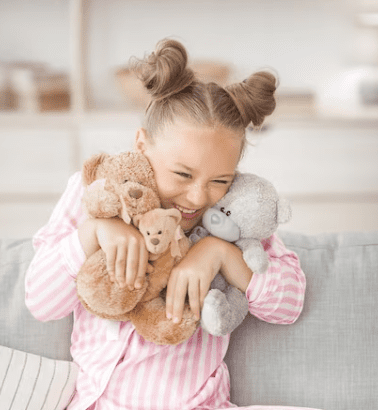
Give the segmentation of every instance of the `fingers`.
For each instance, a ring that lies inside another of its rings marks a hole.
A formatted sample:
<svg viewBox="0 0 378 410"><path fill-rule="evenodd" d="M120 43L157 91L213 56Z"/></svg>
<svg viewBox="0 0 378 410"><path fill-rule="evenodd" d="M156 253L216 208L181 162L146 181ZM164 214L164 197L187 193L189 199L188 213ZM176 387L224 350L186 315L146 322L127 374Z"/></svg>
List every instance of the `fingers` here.
<svg viewBox="0 0 378 410"><path fill-rule="evenodd" d="M107 250L106 255L106 259L107 269L111 282L114 282L115 280L115 263L117 255L117 249L118 248L114 247Z"/></svg>
<svg viewBox="0 0 378 410"><path fill-rule="evenodd" d="M166 315L168 319L172 319L174 323L179 323L182 319L187 294L188 295L190 307L196 318L198 321L200 318L201 303L200 286L198 280L193 279L188 280L185 275L171 274L170 281L168 282L166 300Z"/></svg>
<svg viewBox="0 0 378 410"><path fill-rule="evenodd" d="M176 287L174 296L172 313L173 319L172 319L174 323L180 323L182 318L185 302L186 295L188 290L188 283L182 282L178 282Z"/></svg>
<svg viewBox="0 0 378 410"><path fill-rule="evenodd" d="M142 246L139 250L139 260L138 269L136 274L135 287L137 289L141 289L143 286L146 274L146 271L148 271L148 267L153 268L152 266L148 264L148 252L146 248Z"/></svg>
<svg viewBox="0 0 378 410"><path fill-rule="evenodd" d="M142 288L145 278L148 262L148 253L145 247L136 241L130 241L127 248L124 244L119 244L118 246L110 247L106 252L107 268L110 279L113 283L115 280L120 288L124 288L127 286L130 290Z"/></svg>
<svg viewBox="0 0 378 410"><path fill-rule="evenodd" d="M166 315L168 319L172 319L173 315L173 304L175 292L177 278L175 274L173 269L167 285L166 302Z"/></svg>
<svg viewBox="0 0 378 410"><path fill-rule="evenodd" d="M201 302L200 293L200 284L197 282L193 282L189 283L188 291L189 301L190 307L195 316L196 320L200 319Z"/></svg>
<svg viewBox="0 0 378 410"><path fill-rule="evenodd" d="M126 282L125 280L126 285L130 290L134 290L135 283L137 275L139 268L139 245L136 240L133 239L129 241L129 245L127 253L127 258L126 269L124 270L124 274L126 277Z"/></svg>

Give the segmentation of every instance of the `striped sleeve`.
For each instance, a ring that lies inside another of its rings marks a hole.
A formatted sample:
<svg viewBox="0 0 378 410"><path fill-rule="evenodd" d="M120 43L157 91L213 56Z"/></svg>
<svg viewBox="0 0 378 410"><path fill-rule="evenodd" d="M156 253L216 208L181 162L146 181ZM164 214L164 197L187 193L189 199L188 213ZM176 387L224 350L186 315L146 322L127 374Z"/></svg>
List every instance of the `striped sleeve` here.
<svg viewBox="0 0 378 410"><path fill-rule="evenodd" d="M295 322L299 316L303 307L306 284L305 276L300 266L299 259L295 253L287 249L277 235L272 235L270 238L262 242L264 249L268 254L269 260L268 270L266 274L254 274L248 287L246 293L251 314L264 321L277 324L290 324Z"/></svg>
<svg viewBox="0 0 378 410"><path fill-rule="evenodd" d="M37 232L33 239L35 254L26 274L25 285L25 299L27 307L36 318L42 321L60 319L70 314L78 302L74 280L78 271L85 260L85 255L78 237L77 227L85 218L81 209L82 186L80 173L76 173L70 178L66 190L56 206L47 224Z"/></svg>

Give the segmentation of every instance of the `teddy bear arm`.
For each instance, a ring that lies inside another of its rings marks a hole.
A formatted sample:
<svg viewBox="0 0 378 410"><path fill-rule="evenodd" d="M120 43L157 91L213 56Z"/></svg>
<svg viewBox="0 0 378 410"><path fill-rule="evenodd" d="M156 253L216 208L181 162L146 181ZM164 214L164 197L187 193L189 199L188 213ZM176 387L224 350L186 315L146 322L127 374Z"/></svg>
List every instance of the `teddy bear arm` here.
<svg viewBox="0 0 378 410"><path fill-rule="evenodd" d="M121 204L118 196L111 192L101 189L96 190L86 191L83 196L83 201L85 209L87 214L95 218L110 218L118 215L121 208Z"/></svg>
<svg viewBox="0 0 378 410"><path fill-rule="evenodd" d="M260 241L255 239L246 239L238 241L236 244L243 252L243 256L244 260L253 273L262 274L267 272L268 266L268 257Z"/></svg>
<svg viewBox="0 0 378 410"><path fill-rule="evenodd" d="M77 275L76 280L76 288L78 297L87 311L102 318L114 320L127 320L127 313L134 308L143 296L146 290L147 283L140 289L135 289L131 292L128 288L124 289L120 288L115 282L111 282L106 267L106 260L105 254L102 250L98 250L85 261Z"/></svg>

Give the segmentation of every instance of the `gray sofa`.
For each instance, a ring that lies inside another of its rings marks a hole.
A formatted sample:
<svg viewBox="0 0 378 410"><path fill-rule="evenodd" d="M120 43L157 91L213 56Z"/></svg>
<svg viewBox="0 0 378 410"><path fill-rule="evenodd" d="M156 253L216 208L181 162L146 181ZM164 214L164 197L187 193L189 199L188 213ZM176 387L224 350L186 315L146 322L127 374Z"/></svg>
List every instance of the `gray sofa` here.
<svg viewBox="0 0 378 410"><path fill-rule="evenodd" d="M267 324L249 315L232 336L230 348L226 357L230 372L232 401L241 406L254 404L310 407L327 410L378 410L378 232L333 234L310 236L281 231L280 236L288 247L298 254L307 279L306 299L303 312L296 323L288 326ZM0 240L0 345L56 360L67 361L71 359L69 351L72 318L41 324L31 316L24 303L24 274L33 255L31 240Z"/></svg>

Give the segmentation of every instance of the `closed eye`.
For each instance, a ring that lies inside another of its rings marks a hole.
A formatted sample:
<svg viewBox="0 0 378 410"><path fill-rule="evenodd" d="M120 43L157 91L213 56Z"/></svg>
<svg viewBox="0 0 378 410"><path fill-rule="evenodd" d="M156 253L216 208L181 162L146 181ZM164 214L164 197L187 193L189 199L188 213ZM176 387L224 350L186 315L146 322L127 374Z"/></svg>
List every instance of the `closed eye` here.
<svg viewBox="0 0 378 410"><path fill-rule="evenodd" d="M183 172L175 172L175 174L176 174L183 177L184 178L191 178L191 175Z"/></svg>
<svg viewBox="0 0 378 410"><path fill-rule="evenodd" d="M227 184L231 183L231 181L223 180L215 180L212 182L223 184Z"/></svg>

